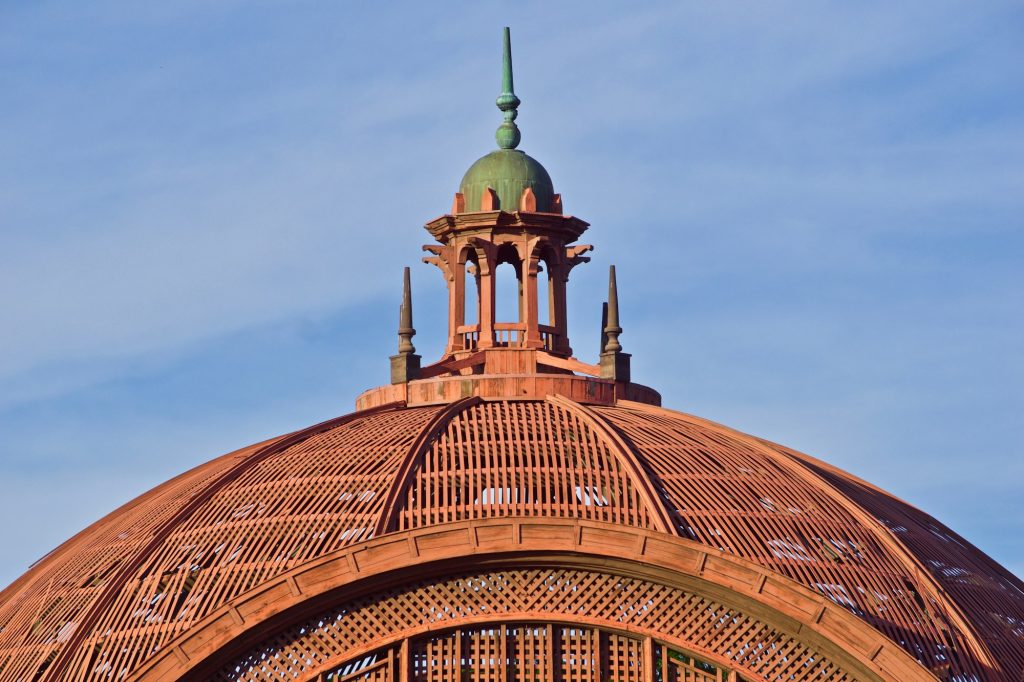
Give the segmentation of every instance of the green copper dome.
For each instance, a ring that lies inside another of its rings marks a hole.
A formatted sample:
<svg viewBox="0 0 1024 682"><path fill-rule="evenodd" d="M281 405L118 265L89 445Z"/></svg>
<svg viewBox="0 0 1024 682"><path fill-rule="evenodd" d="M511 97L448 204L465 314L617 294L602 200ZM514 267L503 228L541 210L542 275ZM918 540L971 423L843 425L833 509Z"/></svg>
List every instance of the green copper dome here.
<svg viewBox="0 0 1024 682"><path fill-rule="evenodd" d="M556 212L553 184L548 173L538 161L516 149L521 139L521 134L515 122L521 102L514 92L509 28L504 28L502 91L495 102L504 117L495 135L500 149L490 153L476 161L465 174L461 182L459 191L465 198L465 211L481 211L481 200L488 187L498 195L498 209L510 212L518 211L524 190L531 187L536 200L536 212Z"/></svg>
<svg viewBox="0 0 1024 682"><path fill-rule="evenodd" d="M550 176L540 163L523 152L515 149L500 149L490 153L476 161L465 174L460 184L459 192L464 194L466 211L480 211L482 195L489 186L498 196L500 210L512 212L519 210L521 195L526 188L531 188L536 198L536 210L540 212L553 212L554 189Z"/></svg>

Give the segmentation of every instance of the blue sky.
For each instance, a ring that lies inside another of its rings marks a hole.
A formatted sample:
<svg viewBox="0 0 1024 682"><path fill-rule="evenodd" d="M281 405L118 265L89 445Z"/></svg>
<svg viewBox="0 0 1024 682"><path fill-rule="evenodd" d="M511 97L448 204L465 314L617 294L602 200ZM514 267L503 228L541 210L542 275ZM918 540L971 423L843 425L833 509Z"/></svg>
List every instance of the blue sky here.
<svg viewBox="0 0 1024 682"><path fill-rule="evenodd" d="M661 390L666 404L814 454L872 481L940 518L1020 576L1024 573L1024 93L1024 10L1016 3L571 3L381 3L174 2L4 3L0 18L0 519L0 586L80 528L163 480L227 450L349 411L359 391L387 381L402 266L412 264L418 348L428 360L440 354L445 303L441 277L419 261L424 222L446 211L464 169L494 146L502 24L512 25L523 149L546 164L569 212L592 222L593 263L572 273L569 320L578 357L594 360L606 266L618 265L625 348L634 355L634 377Z"/></svg>

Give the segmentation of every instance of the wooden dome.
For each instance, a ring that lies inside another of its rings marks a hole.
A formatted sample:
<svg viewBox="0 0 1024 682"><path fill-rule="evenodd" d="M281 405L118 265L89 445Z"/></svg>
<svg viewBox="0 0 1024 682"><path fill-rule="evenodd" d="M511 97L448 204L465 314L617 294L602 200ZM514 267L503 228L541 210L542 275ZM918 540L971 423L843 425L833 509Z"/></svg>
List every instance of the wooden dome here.
<svg viewBox="0 0 1024 682"><path fill-rule="evenodd" d="M0 595L0 680L61 679L311 679L398 660L403 646L412 664L439 655L430 648L532 639L535 646L592 646L606 666L637 665L620 679L642 679L644 642L666 648L662 664L690 656L693 679L716 679L712 667L750 680L897 679L990 679L1022 669L1024 600L1020 582L939 522L876 488L810 457L688 415L640 403L589 405L556 395L545 399L467 399L431 406L392 405L359 412L220 457L160 486L105 518L52 552ZM485 679L441 675L416 679Z"/></svg>

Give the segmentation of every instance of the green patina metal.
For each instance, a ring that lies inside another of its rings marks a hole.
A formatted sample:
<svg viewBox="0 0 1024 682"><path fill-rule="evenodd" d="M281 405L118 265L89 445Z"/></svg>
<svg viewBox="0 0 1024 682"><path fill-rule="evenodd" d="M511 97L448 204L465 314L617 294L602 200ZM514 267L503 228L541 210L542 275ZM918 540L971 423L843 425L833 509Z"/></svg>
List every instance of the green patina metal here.
<svg viewBox="0 0 1024 682"><path fill-rule="evenodd" d="M519 210L519 204L523 191L528 187L532 188L537 202L537 211L548 212L552 210L554 194L553 186L550 176L541 164L531 157L518 150L502 149L490 153L475 162L466 173L462 180L459 191L465 196L467 211L480 210L482 195L489 186L498 194L499 209L511 212Z"/></svg>
<svg viewBox="0 0 1024 682"><path fill-rule="evenodd" d="M514 122L518 115L517 109L521 102L514 92L511 54L510 29L505 26L504 31L502 85L502 91L496 100L497 107L503 112L504 120L496 132L496 139L501 149L516 149L521 139L520 131Z"/></svg>
<svg viewBox="0 0 1024 682"><path fill-rule="evenodd" d="M519 209L520 198L527 187L532 188L537 204L537 211L544 212L552 211L554 204L554 190L550 176L540 163L516 148L521 140L521 134L515 122L520 102L514 91L509 27L505 27L504 32L502 81L502 91L495 102L502 112L504 118L495 135L500 149L490 153L475 162L463 177L459 191L464 195L468 212L480 209L482 196L488 187L498 194L499 208L506 211L515 211Z"/></svg>

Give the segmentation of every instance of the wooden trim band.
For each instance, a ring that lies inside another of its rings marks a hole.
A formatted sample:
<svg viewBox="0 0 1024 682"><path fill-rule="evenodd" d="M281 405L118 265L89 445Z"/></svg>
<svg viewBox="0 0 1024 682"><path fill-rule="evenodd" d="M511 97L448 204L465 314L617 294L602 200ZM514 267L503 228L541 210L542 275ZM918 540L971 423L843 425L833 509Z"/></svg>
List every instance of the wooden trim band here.
<svg viewBox="0 0 1024 682"><path fill-rule="evenodd" d="M220 607L153 656L129 679L139 682L165 682L202 672L226 651L239 651L318 609L378 590L395 581L449 574L453 567L579 566L652 580L707 595L755 615L812 645L861 677L906 682L936 682L937 678L900 647L859 618L802 585L746 560L714 550L684 538L610 523L563 519L522 517L465 521L376 537L303 564ZM292 579L303 593L297 597L288 586ZM229 612L234 608L245 622L241 626ZM173 651L178 647L188 657L186 664Z"/></svg>

